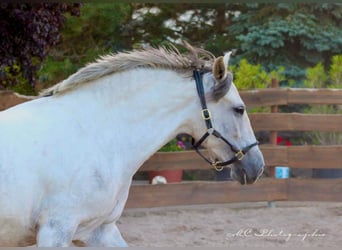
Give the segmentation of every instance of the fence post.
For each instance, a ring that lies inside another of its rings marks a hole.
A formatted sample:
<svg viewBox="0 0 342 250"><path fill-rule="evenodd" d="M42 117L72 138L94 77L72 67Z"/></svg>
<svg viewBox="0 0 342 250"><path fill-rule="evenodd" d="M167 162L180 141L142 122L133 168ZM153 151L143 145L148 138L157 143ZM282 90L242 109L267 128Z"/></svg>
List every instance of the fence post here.
<svg viewBox="0 0 342 250"><path fill-rule="evenodd" d="M278 145L277 144L278 131L270 131L269 138L269 143L274 146ZM278 88L279 86L279 82L278 80L273 78L271 81L271 88ZM270 177L274 178L275 176L275 166L269 166L269 173ZM272 105L271 108L271 113L277 113L278 111L278 106L276 105ZM268 201L268 207L273 208L271 207L275 207L275 202L273 201Z"/></svg>

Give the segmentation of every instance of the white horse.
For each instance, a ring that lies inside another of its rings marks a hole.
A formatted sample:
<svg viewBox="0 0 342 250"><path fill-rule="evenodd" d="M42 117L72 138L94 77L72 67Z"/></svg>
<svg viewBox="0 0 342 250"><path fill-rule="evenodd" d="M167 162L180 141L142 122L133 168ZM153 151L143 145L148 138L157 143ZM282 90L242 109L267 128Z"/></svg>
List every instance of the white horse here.
<svg viewBox="0 0 342 250"><path fill-rule="evenodd" d="M186 45L190 53L181 54L174 48L153 48L106 56L80 70L65 80L46 91L37 99L11 108L0 113L0 246L23 246L35 244L40 247L55 246L69 246L74 241L82 242L85 246L127 246L115 224L122 212L127 199L132 178L141 165L163 145L180 133L190 134L198 141L207 130L212 135L213 129L206 128L206 123L209 117L215 130L228 140L232 147L219 138L208 135L201 143L211 152L214 160L224 162L232 158L238 158L235 164L232 168L236 179L242 183L252 183L261 175L264 164L263 157L257 145L249 149L248 153L234 152L233 148L242 149L256 141L241 99L227 71L229 55L215 59L209 52ZM201 69L207 109L202 111L193 76L193 69Z"/></svg>

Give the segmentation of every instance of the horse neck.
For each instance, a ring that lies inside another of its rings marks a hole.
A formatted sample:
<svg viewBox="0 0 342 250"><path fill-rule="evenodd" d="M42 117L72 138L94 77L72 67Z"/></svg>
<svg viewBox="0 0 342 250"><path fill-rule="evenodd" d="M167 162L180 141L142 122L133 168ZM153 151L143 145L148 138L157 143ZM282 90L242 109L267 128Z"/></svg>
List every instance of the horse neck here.
<svg viewBox="0 0 342 250"><path fill-rule="evenodd" d="M188 79L175 72L168 70L139 69L109 76L102 80L98 80L98 84L93 84L89 86L86 96L95 100L87 115L100 126L95 133L100 133L102 146L112 155L117 156L113 161L122 168L130 169L130 174L135 173L142 163L146 160L161 147L179 133L191 133L192 116L195 110L199 112L200 106L196 96L195 83L189 77Z"/></svg>

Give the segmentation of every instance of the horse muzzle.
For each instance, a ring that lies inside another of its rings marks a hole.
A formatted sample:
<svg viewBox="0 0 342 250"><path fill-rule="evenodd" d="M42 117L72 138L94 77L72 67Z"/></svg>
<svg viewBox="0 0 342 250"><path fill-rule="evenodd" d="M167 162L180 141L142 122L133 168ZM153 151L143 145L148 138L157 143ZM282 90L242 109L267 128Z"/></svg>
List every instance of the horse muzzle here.
<svg viewBox="0 0 342 250"><path fill-rule="evenodd" d="M252 184L256 182L263 173L264 168L264 164L263 160L260 160L249 164L248 160L247 162L242 161L234 163L231 173L231 177L236 180L241 184L243 185L248 184Z"/></svg>

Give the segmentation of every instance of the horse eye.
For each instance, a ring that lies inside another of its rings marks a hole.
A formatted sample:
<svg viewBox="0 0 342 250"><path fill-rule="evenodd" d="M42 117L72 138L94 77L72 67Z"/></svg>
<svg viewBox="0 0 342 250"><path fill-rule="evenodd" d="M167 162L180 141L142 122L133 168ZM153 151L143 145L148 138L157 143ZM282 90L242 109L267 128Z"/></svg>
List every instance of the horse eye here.
<svg viewBox="0 0 342 250"><path fill-rule="evenodd" d="M244 111L245 111L245 107L243 106L238 106L240 107L235 107L234 110L237 114L243 115Z"/></svg>

